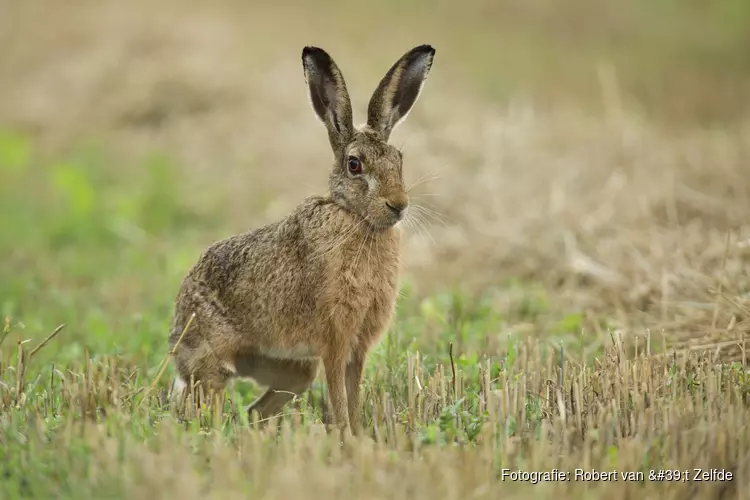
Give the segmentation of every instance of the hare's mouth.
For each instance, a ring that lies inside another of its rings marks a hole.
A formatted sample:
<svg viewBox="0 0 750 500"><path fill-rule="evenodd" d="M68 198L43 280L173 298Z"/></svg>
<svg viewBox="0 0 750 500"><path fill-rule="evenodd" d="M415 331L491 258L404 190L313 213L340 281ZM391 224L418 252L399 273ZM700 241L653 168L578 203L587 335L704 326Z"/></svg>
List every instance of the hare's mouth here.
<svg viewBox="0 0 750 500"><path fill-rule="evenodd" d="M372 212L368 215L367 220L373 229L383 231L394 227L405 219L408 206L408 203L398 202L392 202L389 200L383 200L372 207Z"/></svg>

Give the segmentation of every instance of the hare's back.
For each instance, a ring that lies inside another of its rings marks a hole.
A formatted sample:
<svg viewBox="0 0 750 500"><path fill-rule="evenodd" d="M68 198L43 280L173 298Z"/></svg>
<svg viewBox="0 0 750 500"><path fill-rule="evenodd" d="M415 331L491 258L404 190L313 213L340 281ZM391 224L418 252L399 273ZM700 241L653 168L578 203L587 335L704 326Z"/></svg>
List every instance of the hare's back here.
<svg viewBox="0 0 750 500"><path fill-rule="evenodd" d="M279 238L279 223L275 223L216 242L205 251L191 273L193 278L198 280L208 287L221 294L252 286L256 281L265 282L281 271L281 268L300 265L294 262L297 252L286 238Z"/></svg>

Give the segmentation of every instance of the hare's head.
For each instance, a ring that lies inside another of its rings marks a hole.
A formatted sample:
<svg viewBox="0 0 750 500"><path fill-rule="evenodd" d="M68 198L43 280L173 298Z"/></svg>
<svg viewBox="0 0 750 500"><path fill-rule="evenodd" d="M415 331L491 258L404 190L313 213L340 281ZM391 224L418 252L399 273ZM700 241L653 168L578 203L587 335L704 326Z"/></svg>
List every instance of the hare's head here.
<svg viewBox="0 0 750 500"><path fill-rule="evenodd" d="M430 45L421 45L404 54L388 71L376 89L369 103L366 125L354 128L351 103L342 73L333 60L324 50L314 47L304 47L302 54L303 66L311 103L316 114L326 127L334 156L334 164L329 183L332 199L341 206L365 219L374 231L390 228L402 219L408 206L409 201L402 174L402 153L388 142L391 132L406 116L416 101L431 67L435 51Z"/></svg>

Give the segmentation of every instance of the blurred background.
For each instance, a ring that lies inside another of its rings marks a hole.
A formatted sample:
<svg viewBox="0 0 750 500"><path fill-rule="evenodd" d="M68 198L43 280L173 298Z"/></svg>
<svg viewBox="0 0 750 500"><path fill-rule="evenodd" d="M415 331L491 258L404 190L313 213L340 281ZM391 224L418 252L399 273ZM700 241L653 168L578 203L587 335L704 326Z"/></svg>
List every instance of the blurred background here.
<svg viewBox="0 0 750 500"><path fill-rule="evenodd" d="M358 124L377 82L398 57L416 44L431 43L437 51L433 69L418 103L391 141L404 150L406 182L413 183L421 224L405 238L403 265L405 295L414 299L414 312L426 317L446 293L461 293L468 304L486 304L499 314L497 326L480 328L477 346L491 350L492 338L508 332L573 339L583 330L602 340L608 328L625 332L660 331L677 341L733 336L750 328L748 320L750 208L750 3L745 0L617 0L314 1L238 1L0 0L0 313L36 339L64 321L69 329L45 354L59 360L78 358L86 349L95 354L119 353L152 364L163 356L173 300L182 277L210 242L282 217L306 196L324 193L331 157L325 132L309 107L300 59L303 45L320 45L334 57L347 80ZM426 346L432 329L418 332Z"/></svg>

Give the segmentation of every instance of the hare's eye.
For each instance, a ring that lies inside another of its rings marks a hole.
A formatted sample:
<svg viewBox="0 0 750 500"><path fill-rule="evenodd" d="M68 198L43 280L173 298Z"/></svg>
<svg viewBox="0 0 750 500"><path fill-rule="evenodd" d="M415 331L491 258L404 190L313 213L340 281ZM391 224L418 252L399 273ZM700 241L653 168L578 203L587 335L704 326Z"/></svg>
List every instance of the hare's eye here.
<svg viewBox="0 0 750 500"><path fill-rule="evenodd" d="M348 171L353 174L359 174L362 172L362 168L361 161L357 158L353 156L350 156L347 161Z"/></svg>

